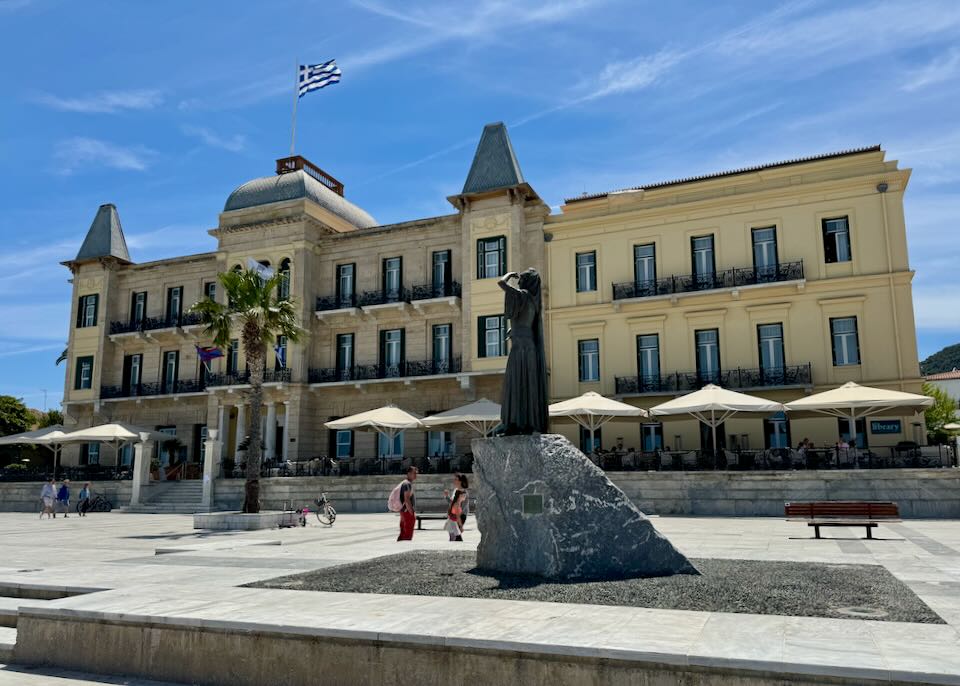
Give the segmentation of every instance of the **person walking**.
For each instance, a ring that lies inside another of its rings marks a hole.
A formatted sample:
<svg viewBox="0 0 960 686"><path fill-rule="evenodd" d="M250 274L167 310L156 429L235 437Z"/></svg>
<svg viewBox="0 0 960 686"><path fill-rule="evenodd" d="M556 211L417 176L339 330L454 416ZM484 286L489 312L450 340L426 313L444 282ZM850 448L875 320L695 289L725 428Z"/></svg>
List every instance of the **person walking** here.
<svg viewBox="0 0 960 686"><path fill-rule="evenodd" d="M89 482L85 482L82 489L80 491L78 497L79 498L78 507L79 516L84 517L89 507L91 494Z"/></svg>
<svg viewBox="0 0 960 686"><path fill-rule="evenodd" d="M463 542L461 523L462 507L462 501L466 494L458 488L450 499L445 527L448 532L450 542L458 541Z"/></svg>
<svg viewBox="0 0 960 686"><path fill-rule="evenodd" d="M416 516L414 486L418 473L417 467L409 466L406 471L405 479L400 485L399 496L401 505L400 514L400 531L397 541L407 541L412 540Z"/></svg>
<svg viewBox="0 0 960 686"><path fill-rule="evenodd" d="M63 509L64 518L68 517L70 501L69 480L65 479L61 484L59 489L57 492L57 507Z"/></svg>
<svg viewBox="0 0 960 686"><path fill-rule="evenodd" d="M459 472L454 474L454 490L452 494L447 490L444 491L444 495L448 500L452 500L460 495L459 499L460 507L459 525L462 534L469 511L468 479L465 474Z"/></svg>
<svg viewBox="0 0 960 686"><path fill-rule="evenodd" d="M42 509L40 515L41 520L46 513L50 519L55 517L55 509L56 492L54 484L54 479L50 478L42 487L40 496L42 505Z"/></svg>

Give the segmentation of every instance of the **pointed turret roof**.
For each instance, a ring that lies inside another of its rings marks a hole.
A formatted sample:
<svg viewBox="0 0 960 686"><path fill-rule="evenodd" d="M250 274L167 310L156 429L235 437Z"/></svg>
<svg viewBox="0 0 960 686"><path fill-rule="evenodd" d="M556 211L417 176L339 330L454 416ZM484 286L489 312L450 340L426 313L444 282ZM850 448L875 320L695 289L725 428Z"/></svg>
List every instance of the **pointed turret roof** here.
<svg viewBox="0 0 960 686"><path fill-rule="evenodd" d="M100 206L83 243L73 262L77 262L105 257L112 257L127 262L131 261L117 210L114 204L109 203Z"/></svg>
<svg viewBox="0 0 960 686"><path fill-rule="evenodd" d="M485 126L473 159L469 173L461 194L480 193L517 186L525 183L505 125L500 121Z"/></svg>

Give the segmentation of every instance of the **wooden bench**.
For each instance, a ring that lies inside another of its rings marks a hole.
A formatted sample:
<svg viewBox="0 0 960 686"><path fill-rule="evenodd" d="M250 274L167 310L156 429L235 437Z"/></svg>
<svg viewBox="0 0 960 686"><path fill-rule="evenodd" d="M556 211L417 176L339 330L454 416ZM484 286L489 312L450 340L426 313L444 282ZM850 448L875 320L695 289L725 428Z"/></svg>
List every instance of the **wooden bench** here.
<svg viewBox="0 0 960 686"><path fill-rule="evenodd" d="M872 539L872 530L880 523L901 522L898 505L892 502L870 501L823 501L819 502L785 502L785 516L788 521L804 521L815 529L815 538L820 539L820 526L864 526L866 530L866 539Z"/></svg>

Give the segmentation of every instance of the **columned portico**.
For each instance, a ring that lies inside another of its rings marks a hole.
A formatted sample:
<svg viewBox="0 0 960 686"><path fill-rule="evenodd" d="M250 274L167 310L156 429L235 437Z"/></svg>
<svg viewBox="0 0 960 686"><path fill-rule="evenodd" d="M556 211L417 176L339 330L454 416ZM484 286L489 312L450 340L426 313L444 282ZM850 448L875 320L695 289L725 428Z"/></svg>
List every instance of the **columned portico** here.
<svg viewBox="0 0 960 686"><path fill-rule="evenodd" d="M217 428L220 446L220 451L219 455L220 459L226 456L227 446L229 414L229 405L223 403L218 406L218 419Z"/></svg>

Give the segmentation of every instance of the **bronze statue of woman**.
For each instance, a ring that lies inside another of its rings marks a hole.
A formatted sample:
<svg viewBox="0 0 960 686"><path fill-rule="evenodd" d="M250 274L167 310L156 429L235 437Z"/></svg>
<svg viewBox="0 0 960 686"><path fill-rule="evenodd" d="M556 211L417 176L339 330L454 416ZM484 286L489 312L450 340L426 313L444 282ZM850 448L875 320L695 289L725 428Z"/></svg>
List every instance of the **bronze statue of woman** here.
<svg viewBox="0 0 960 686"><path fill-rule="evenodd" d="M497 283L505 293L505 315L510 321L509 337L511 344L504 377L501 407L501 425L497 432L507 435L521 435L548 432L548 391L542 317L541 281L537 271L531 268L520 274L513 272L507 273ZM517 279L516 286L510 282Z"/></svg>

